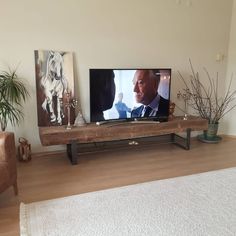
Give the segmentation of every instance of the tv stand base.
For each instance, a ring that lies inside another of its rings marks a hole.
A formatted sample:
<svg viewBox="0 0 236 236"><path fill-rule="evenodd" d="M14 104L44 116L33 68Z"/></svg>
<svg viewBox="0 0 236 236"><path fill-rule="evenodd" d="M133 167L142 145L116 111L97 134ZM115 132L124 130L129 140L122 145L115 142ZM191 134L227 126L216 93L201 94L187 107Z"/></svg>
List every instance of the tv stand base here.
<svg viewBox="0 0 236 236"><path fill-rule="evenodd" d="M197 117L190 117L186 120L183 119L183 117L177 117L167 122L137 122L131 123L127 122L119 124L120 125L110 124L96 125L95 123L91 123L84 126L78 127L74 127L69 130L62 126L40 127L39 131L41 142L42 144L47 146L52 145L56 145L67 144L67 154L72 164L77 164L77 151L78 145L85 144L112 142L129 140L133 140L143 138L148 138L161 136L165 135L170 136L170 142L183 148L186 150L190 150L190 143L191 131L207 130L208 126L208 120ZM186 132L186 137L181 137L176 133Z"/></svg>
<svg viewBox="0 0 236 236"><path fill-rule="evenodd" d="M189 127L186 131L186 137L183 137L174 133L169 134L171 143L176 145L186 150L189 150L190 148L190 147L191 129ZM67 144L67 155L72 165L76 165L78 164L78 160L79 156L78 148L80 144L79 143L75 141L71 141L71 143L69 144ZM179 141L181 140L182 142Z"/></svg>

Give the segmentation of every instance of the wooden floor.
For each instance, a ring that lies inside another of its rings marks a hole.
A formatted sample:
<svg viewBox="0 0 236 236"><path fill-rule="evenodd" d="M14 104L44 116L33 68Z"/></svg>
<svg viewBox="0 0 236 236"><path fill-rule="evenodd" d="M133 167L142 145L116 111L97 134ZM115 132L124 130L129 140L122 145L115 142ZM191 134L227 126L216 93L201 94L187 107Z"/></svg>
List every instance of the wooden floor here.
<svg viewBox="0 0 236 236"><path fill-rule="evenodd" d="M12 188L0 194L0 235L19 235L19 206L20 202L28 203L43 200L67 196L92 191L127 185L154 180L186 175L220 169L231 167L236 167L236 139L224 137L223 141L218 144L208 144L193 140L189 151L184 150L174 145L168 144L155 144L151 143L148 145L128 146L125 148L90 153L86 153L80 156L79 165L73 166L69 163L64 152L56 153L40 154L34 155L31 162L27 163L18 163L18 176L19 196L14 196Z"/></svg>

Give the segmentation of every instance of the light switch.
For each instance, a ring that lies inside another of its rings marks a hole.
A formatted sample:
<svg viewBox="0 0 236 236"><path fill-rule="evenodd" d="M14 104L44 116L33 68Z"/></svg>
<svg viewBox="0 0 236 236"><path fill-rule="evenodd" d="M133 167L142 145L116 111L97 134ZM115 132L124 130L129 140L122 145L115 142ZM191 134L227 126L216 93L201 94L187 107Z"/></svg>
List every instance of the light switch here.
<svg viewBox="0 0 236 236"><path fill-rule="evenodd" d="M223 61L224 58L224 54L220 53L217 53L216 56L216 61L219 62Z"/></svg>

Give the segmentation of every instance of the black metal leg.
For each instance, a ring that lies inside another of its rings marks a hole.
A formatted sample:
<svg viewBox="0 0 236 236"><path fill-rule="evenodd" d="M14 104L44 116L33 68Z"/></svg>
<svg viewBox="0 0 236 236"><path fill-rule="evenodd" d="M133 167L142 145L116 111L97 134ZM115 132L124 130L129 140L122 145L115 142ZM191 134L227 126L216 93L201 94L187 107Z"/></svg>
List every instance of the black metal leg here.
<svg viewBox="0 0 236 236"><path fill-rule="evenodd" d="M175 142L175 133L171 133L170 136L172 144L173 143Z"/></svg>
<svg viewBox="0 0 236 236"><path fill-rule="evenodd" d="M67 155L70 160L71 158L71 144L67 144Z"/></svg>
<svg viewBox="0 0 236 236"><path fill-rule="evenodd" d="M69 144L67 144L67 153L68 157L70 160L72 165L76 165L77 163L77 141L73 141Z"/></svg>
<svg viewBox="0 0 236 236"><path fill-rule="evenodd" d="M186 149L184 150L189 150L190 148L191 132L191 130L192 129L188 128L186 130L186 138L180 136L174 133L171 133L171 142L176 145L181 147L182 148ZM182 140L185 142L183 144L176 141L176 137L177 137Z"/></svg>
<svg viewBox="0 0 236 236"><path fill-rule="evenodd" d="M189 128L187 128L186 133L187 131L186 144L186 150L189 150L190 149L190 145L191 133L191 129Z"/></svg>

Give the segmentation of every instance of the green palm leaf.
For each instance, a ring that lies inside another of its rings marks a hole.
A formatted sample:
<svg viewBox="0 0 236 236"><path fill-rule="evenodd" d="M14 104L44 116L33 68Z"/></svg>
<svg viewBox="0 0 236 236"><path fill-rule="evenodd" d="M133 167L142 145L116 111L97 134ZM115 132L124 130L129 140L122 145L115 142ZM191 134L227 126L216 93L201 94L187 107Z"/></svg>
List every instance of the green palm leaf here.
<svg viewBox="0 0 236 236"><path fill-rule="evenodd" d="M19 125L20 120L23 119L23 113L21 110L22 106L22 102L24 102L29 95L29 94L24 84L18 77L15 70L11 71L9 68L9 72L7 71L2 71L0 74L0 117L1 129L4 131L9 121L13 126L18 125Z"/></svg>

